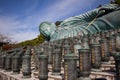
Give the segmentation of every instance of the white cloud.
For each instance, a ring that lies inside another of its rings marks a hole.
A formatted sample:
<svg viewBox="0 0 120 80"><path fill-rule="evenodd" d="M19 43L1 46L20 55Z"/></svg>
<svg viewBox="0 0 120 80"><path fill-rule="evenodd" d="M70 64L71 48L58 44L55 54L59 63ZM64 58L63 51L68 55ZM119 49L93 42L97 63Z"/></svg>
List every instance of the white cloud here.
<svg viewBox="0 0 120 80"><path fill-rule="evenodd" d="M19 42L26 40L30 40L36 38L38 35L38 33L34 31L28 30L24 32L18 32L17 34L15 33L14 35L10 35L12 36L10 37L16 41L20 41Z"/></svg>
<svg viewBox="0 0 120 80"><path fill-rule="evenodd" d="M59 0L58 2L50 6L45 10L43 12L45 13L37 15L42 18L43 18L43 20L47 19L45 20L50 20L55 21L56 20L64 17L71 14L72 13L76 13L76 11L80 11L81 9L81 12L83 8L88 8L96 1L94 0L90 0L90 2L85 0Z"/></svg>
<svg viewBox="0 0 120 80"><path fill-rule="evenodd" d="M5 34L11 37L13 41L21 42L22 41L32 39L36 37L37 37L38 33L39 35L38 31L31 30L33 26L30 27L29 24L30 26L29 22L27 23L26 23L22 21L16 19L18 18L14 17L4 16L0 16L0 33Z"/></svg>

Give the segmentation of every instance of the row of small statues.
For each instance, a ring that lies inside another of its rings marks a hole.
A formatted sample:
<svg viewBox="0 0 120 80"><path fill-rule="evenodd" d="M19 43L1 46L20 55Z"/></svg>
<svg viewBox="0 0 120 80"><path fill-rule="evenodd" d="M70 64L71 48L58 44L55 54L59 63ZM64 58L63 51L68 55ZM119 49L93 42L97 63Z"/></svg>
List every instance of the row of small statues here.
<svg viewBox="0 0 120 80"><path fill-rule="evenodd" d="M23 77L31 77L31 55L35 55L34 58L35 59L36 67L38 70L38 76L40 80L47 80L48 78L48 64L51 64L52 66L52 74L54 75L58 74L57 75L61 73L61 66L63 67L64 67L64 75L63 79L66 80L77 80L78 77L80 77L80 80L85 80L86 77L88 79L86 80L90 80L90 76L89 78L91 68L91 64L92 64L92 68L99 69L101 64L101 61L103 61L107 62L109 59L110 55L114 55L117 53L119 57L120 54L118 53L120 49L119 38L120 40L120 29L114 29L116 30L111 30L98 33L91 35L87 35L80 37L82 36L71 37L59 40L47 42L45 42L42 44L38 46L23 48L22 49L20 48L13 50L7 51L3 53L0 54L2 54L0 57L0 67L6 70L7 71L11 70L11 67L14 74L15 73L20 73L21 66L22 68ZM34 51L34 54L31 54L31 47ZM61 60L64 63L61 65ZM100 42L99 44L99 40L103 40ZM107 46L105 45L109 45L109 47ZM77 66L77 62L79 62L78 64ZM82 47L81 45L82 43ZM93 52L92 50L93 48ZM12 58L12 62L11 60ZM92 59L92 63L91 61ZM78 70L77 68L78 66ZM106 43L108 44L105 44ZM105 46L102 46L103 45ZM80 73L77 73L78 72Z"/></svg>

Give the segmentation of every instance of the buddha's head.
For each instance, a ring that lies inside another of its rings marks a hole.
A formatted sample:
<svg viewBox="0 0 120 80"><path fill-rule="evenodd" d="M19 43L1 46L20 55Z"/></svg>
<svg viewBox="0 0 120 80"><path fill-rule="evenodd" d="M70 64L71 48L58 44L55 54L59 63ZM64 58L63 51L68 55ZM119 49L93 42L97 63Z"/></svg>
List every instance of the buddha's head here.
<svg viewBox="0 0 120 80"><path fill-rule="evenodd" d="M45 39L49 41L50 39L50 37L51 33L55 31L56 27L54 23L48 22L42 22L39 27L39 30L41 34L45 37Z"/></svg>

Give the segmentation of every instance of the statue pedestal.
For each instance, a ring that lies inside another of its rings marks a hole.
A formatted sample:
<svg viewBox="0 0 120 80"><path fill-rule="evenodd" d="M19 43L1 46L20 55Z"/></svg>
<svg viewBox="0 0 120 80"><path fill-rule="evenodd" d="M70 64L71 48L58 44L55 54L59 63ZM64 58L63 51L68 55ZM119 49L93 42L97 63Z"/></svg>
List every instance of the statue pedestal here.
<svg viewBox="0 0 120 80"><path fill-rule="evenodd" d="M57 72L52 72L52 75L56 76L60 76L61 73Z"/></svg>
<svg viewBox="0 0 120 80"><path fill-rule="evenodd" d="M22 76L23 79L31 78L31 75L25 75L27 76Z"/></svg>
<svg viewBox="0 0 120 80"><path fill-rule="evenodd" d="M39 60L39 66L38 71L39 75L38 76L39 80L48 80L48 56L44 54L42 55L40 55L38 56Z"/></svg>
<svg viewBox="0 0 120 80"><path fill-rule="evenodd" d="M19 72L15 72L11 73L11 75L16 75L21 73Z"/></svg>
<svg viewBox="0 0 120 80"><path fill-rule="evenodd" d="M87 77L80 77L79 80L91 80L91 78Z"/></svg>
<svg viewBox="0 0 120 80"><path fill-rule="evenodd" d="M78 58L76 58L78 57L73 55L75 54L70 53L72 54L68 53L64 56L65 63L64 66L64 80L77 80L77 66L76 62Z"/></svg>
<svg viewBox="0 0 120 80"><path fill-rule="evenodd" d="M4 70L4 72L11 72L11 70Z"/></svg>
<svg viewBox="0 0 120 80"><path fill-rule="evenodd" d="M99 69L92 68L91 71L94 72L103 72L101 71L103 70Z"/></svg>
<svg viewBox="0 0 120 80"><path fill-rule="evenodd" d="M101 64L108 64L109 65L111 63L107 62L101 62Z"/></svg>
<svg viewBox="0 0 120 80"><path fill-rule="evenodd" d="M54 51L53 52L52 56L53 54L52 59L53 63L52 61L53 64L52 65L52 75L60 75L61 69L61 58L60 53L61 55L59 46L56 46Z"/></svg>

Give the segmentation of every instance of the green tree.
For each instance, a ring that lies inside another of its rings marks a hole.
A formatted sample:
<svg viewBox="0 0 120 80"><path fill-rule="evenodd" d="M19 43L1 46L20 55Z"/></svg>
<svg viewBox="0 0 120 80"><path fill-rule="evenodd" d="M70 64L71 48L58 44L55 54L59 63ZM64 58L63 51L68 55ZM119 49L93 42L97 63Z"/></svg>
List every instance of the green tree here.
<svg viewBox="0 0 120 80"><path fill-rule="evenodd" d="M38 45L44 42L44 40L45 40L43 35L40 34L37 38L30 40L28 40L21 42L15 45L18 46L20 47L21 46L33 46Z"/></svg>
<svg viewBox="0 0 120 80"><path fill-rule="evenodd" d="M120 5L120 0L116 0L114 1L115 3Z"/></svg>

